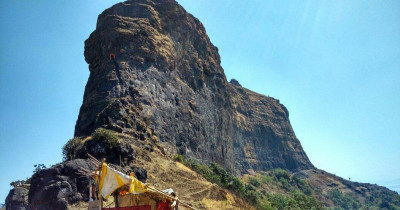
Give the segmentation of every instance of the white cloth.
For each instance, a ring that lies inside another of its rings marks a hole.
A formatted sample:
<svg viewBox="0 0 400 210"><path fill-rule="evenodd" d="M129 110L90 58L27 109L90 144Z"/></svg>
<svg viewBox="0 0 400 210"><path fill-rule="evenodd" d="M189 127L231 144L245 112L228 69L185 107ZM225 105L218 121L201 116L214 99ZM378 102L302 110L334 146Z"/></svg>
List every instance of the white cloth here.
<svg viewBox="0 0 400 210"><path fill-rule="evenodd" d="M104 163L102 169L102 171L100 181L100 186L99 191L102 196L106 199L117 189L127 184L130 184L132 179L128 176L112 168L111 168Z"/></svg>
<svg viewBox="0 0 400 210"><path fill-rule="evenodd" d="M169 194L174 193L174 190L170 188L168 189L162 190L162 192Z"/></svg>

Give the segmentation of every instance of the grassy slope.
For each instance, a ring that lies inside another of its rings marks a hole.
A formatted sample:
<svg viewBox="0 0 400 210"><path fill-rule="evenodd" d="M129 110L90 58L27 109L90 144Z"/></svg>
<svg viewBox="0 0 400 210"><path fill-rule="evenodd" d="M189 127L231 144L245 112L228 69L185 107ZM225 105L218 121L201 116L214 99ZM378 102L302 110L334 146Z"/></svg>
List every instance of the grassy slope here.
<svg viewBox="0 0 400 210"><path fill-rule="evenodd" d="M173 188L177 193L179 198L192 204L199 209L319 209L327 208L338 209L400 209L400 196L396 193L380 186L349 181L318 169L304 170L293 174L280 168L264 172L253 172L237 178L216 164L204 165L194 160L186 159L182 156L175 156L171 159L163 147L156 142L148 141L134 141L129 135L118 134L119 138L131 143L137 153L136 165L147 170L148 176L147 182L160 189ZM87 209L87 204L82 203L70 209ZM151 147L151 153L147 148Z"/></svg>

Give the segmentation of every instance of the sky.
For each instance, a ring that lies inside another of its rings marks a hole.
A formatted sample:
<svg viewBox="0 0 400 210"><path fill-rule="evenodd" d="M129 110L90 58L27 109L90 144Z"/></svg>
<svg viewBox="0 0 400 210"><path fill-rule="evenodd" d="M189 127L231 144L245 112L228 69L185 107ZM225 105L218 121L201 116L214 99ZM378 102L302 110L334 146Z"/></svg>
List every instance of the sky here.
<svg viewBox="0 0 400 210"><path fill-rule="evenodd" d="M177 0L181 5L203 23L211 40L219 49L224 70L228 80L235 78L246 88L277 99L288 108L292 126L310 160L316 167L353 181L373 183L386 186L400 192L400 7L399 0L326 0L322 1L302 0L252 0L246 1L214 0ZM4 202L10 188L9 183L15 180L21 180L31 176L35 164L42 163L49 166L62 161L61 148L73 135L89 71L83 55L84 42L95 28L97 17L101 12L119 1L111 0L52 0L30 1L0 1L0 167L0 204Z"/></svg>

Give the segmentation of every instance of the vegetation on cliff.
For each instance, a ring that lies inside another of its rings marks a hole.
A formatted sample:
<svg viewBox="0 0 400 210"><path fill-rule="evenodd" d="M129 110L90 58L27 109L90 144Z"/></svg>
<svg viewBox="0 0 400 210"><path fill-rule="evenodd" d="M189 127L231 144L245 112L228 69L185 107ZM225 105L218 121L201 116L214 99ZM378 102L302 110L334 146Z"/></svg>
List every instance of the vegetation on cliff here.
<svg viewBox="0 0 400 210"><path fill-rule="evenodd" d="M91 134L90 138L76 137L75 137L71 139L63 146L62 151L64 161L76 159L79 155L80 150L81 151L85 141L89 140L93 141L93 143L101 145L104 144L107 149L111 150L115 147L118 146L119 140L118 136L116 135L114 131L109 130L102 128L98 128Z"/></svg>
<svg viewBox="0 0 400 210"><path fill-rule="evenodd" d="M256 206L261 209L322 209L324 205L322 202L316 200L311 194L309 187L305 181L299 178L295 178L291 179L291 174L287 171L279 168L271 171L265 175L261 175L258 177L251 177L246 181L249 183L242 181L239 177L235 176L228 172L216 163L210 163L209 165L201 164L196 160L188 158L188 160L181 155L174 155L173 160L183 163L208 180L219 185L220 186L233 192L243 198L248 202ZM289 193L283 194L277 194L269 193L261 187L264 184L274 184L280 186L289 190Z"/></svg>
<svg viewBox="0 0 400 210"><path fill-rule="evenodd" d="M208 180L224 188L229 190L243 198L248 202L256 206L260 209L322 209L326 208L341 209L400 209L400 196L394 194L389 191L375 190L370 191L371 195L366 199L362 199L352 192L344 193L335 188L326 192L322 192L321 190L310 185L306 179L301 177L286 170L279 168L255 175L246 175L240 178L228 172L216 163L202 164L195 160L179 155L174 155L173 160L184 164L198 173Z"/></svg>

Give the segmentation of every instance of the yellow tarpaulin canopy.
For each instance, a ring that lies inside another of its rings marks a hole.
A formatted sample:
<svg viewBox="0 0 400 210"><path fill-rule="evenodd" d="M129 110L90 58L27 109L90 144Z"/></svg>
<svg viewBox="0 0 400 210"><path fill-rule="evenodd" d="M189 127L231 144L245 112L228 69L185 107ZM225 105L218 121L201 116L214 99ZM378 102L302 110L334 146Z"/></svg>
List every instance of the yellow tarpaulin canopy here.
<svg viewBox="0 0 400 210"><path fill-rule="evenodd" d="M137 179L135 177L126 175L110 167L105 163L103 163L102 168L100 179L99 190L99 192L102 197L107 199L114 191L123 186L129 184L129 192L133 194L142 193L146 191L146 186L141 182Z"/></svg>

